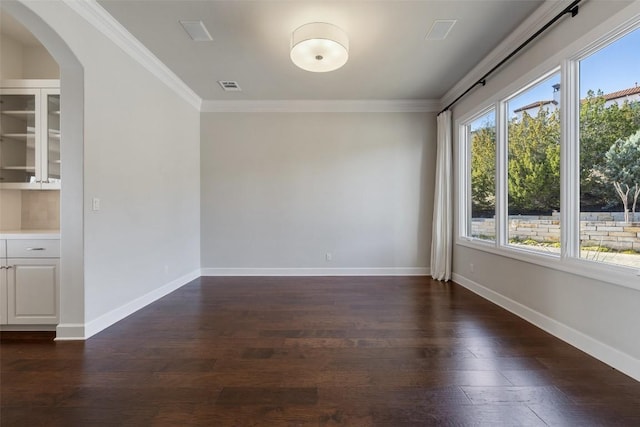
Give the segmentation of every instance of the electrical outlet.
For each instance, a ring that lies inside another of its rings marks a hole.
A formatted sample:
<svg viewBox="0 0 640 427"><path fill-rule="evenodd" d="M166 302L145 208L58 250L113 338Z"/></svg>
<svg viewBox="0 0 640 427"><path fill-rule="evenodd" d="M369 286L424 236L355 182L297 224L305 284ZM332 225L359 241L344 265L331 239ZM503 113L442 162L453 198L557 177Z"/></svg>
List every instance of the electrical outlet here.
<svg viewBox="0 0 640 427"><path fill-rule="evenodd" d="M470 272L473 273L474 273L474 265L472 262L469 267L470 268Z"/></svg>
<svg viewBox="0 0 640 427"><path fill-rule="evenodd" d="M100 199L96 197L95 196L92 200L92 207L93 211L99 211L100 209Z"/></svg>
<svg viewBox="0 0 640 427"><path fill-rule="evenodd" d="M331 252L327 252L325 256L326 261L328 262L332 261L333 257L332 253Z"/></svg>

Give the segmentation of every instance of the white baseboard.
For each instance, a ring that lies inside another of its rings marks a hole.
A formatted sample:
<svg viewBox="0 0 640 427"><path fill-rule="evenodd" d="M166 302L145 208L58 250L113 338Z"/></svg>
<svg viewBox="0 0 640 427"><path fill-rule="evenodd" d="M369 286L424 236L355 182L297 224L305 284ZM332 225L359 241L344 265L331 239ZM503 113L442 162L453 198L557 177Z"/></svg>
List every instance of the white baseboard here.
<svg viewBox="0 0 640 427"><path fill-rule="evenodd" d="M429 275L430 269L426 267L389 267L385 268L203 268L201 271L202 276L420 276Z"/></svg>
<svg viewBox="0 0 640 427"><path fill-rule="evenodd" d="M463 276L453 273L453 280L478 295L500 306L553 335L633 378L640 381L640 360L633 357L617 349L599 341L554 319L536 311L520 303L502 295Z"/></svg>
<svg viewBox="0 0 640 427"><path fill-rule="evenodd" d="M159 288L152 291L87 323L83 325L75 324L62 324L58 326L58 335L56 340L82 340L87 339L110 326L148 305L185 285L200 276L200 271L196 270L192 272L176 279Z"/></svg>
<svg viewBox="0 0 640 427"><path fill-rule="evenodd" d="M66 323L68 324L60 323L56 328L56 341L77 340L85 340L85 324L78 324Z"/></svg>

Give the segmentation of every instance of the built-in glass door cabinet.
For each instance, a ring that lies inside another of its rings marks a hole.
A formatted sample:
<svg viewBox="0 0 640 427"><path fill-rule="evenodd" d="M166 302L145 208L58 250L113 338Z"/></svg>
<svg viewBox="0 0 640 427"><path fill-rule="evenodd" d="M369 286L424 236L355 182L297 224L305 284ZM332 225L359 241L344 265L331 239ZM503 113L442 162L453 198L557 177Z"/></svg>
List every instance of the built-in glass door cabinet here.
<svg viewBox="0 0 640 427"><path fill-rule="evenodd" d="M19 87L1 87L0 92L0 188L19 189L60 189L60 95L59 88L52 86L58 81L26 80L11 81ZM46 83L47 87L30 87L39 83Z"/></svg>
<svg viewBox="0 0 640 427"><path fill-rule="evenodd" d="M60 94L59 89L42 90L43 101L46 107L46 114L45 123L43 123L43 127L46 137L46 163L43 178L43 182L54 186L54 188L60 188L60 181L61 177L60 172L61 159L60 154L60 141L61 137L60 130Z"/></svg>

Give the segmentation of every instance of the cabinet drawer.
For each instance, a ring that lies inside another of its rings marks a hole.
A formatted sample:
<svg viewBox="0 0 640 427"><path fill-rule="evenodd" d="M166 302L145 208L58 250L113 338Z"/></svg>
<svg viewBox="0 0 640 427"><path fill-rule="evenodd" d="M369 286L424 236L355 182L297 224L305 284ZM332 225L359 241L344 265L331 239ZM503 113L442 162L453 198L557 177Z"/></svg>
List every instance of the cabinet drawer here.
<svg viewBox="0 0 640 427"><path fill-rule="evenodd" d="M14 240L7 240L7 258L59 258L60 254L60 241L56 239L39 240L21 239Z"/></svg>

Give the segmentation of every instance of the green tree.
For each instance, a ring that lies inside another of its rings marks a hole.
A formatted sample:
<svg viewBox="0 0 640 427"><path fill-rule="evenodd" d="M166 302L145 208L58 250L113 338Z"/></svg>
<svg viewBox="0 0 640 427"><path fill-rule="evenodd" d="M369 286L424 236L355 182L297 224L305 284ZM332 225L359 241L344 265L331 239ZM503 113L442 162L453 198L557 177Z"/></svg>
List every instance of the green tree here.
<svg viewBox="0 0 640 427"><path fill-rule="evenodd" d="M521 119L515 118L510 121L508 131L508 169L509 213L518 213L547 212L560 208L560 127L558 110L551 112L545 108L540 108L536 116L531 116L525 111Z"/></svg>
<svg viewBox="0 0 640 427"><path fill-rule="evenodd" d="M608 182L605 173L605 154L617 140L627 138L640 128L640 102L625 102L620 105L616 103L607 106L602 91L588 91L587 96L581 103L580 114L580 149L581 201L582 209L609 207L617 203L616 193Z"/></svg>
<svg viewBox="0 0 640 427"><path fill-rule="evenodd" d="M632 208L634 219L635 217L636 205L640 191L640 130L628 138L617 140L609 149L604 156L606 177L613 185L623 204L625 215L625 221L629 223L629 203L632 199Z"/></svg>
<svg viewBox="0 0 640 427"><path fill-rule="evenodd" d="M542 108L533 116L524 111L521 118L514 118L509 122L508 135L508 184L510 213L528 213L547 212L560 208L560 132L559 111ZM605 155L616 141L626 139L640 129L640 101L607 104L602 92L589 91L587 97L581 101L580 116L580 140L581 210L617 207L622 199L608 173ZM495 125L489 123L473 132L471 157L472 215L477 215L495 210L495 140ZM633 188L635 194L634 184L630 184L629 194Z"/></svg>
<svg viewBox="0 0 640 427"><path fill-rule="evenodd" d="M495 212L495 185L496 147L495 143L496 139L495 125L489 124L473 132L471 144L471 165L472 217L478 217L491 212Z"/></svg>

